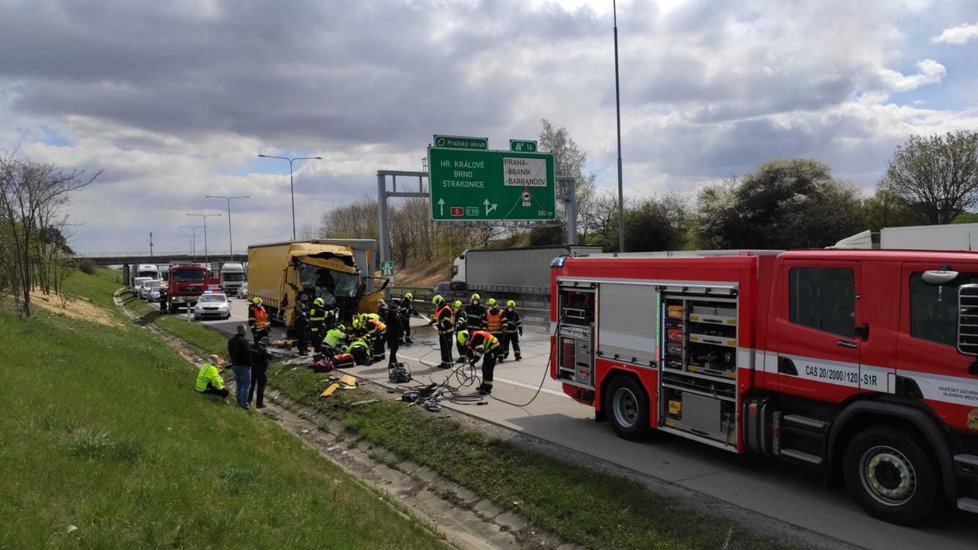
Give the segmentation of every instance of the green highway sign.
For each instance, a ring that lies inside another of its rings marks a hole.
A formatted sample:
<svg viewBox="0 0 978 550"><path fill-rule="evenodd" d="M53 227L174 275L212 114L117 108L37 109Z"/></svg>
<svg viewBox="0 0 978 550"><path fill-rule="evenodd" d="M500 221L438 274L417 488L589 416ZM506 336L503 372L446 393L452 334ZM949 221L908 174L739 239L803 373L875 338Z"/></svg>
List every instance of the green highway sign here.
<svg viewBox="0 0 978 550"><path fill-rule="evenodd" d="M428 160L432 219L436 221L530 221L553 220L556 215L554 158L552 154L503 151L485 151L431 147L428 151Z"/></svg>
<svg viewBox="0 0 978 550"><path fill-rule="evenodd" d="M385 261L381 263L380 267L381 271L381 275L385 277L392 277L394 273L395 265L394 261Z"/></svg>
<svg viewBox="0 0 978 550"><path fill-rule="evenodd" d="M516 140L510 139L510 151L519 152L537 152L537 142L534 140Z"/></svg>
<svg viewBox="0 0 978 550"><path fill-rule="evenodd" d="M434 146L440 148L458 148L463 149L488 150L488 138L457 136L448 136L434 135Z"/></svg>

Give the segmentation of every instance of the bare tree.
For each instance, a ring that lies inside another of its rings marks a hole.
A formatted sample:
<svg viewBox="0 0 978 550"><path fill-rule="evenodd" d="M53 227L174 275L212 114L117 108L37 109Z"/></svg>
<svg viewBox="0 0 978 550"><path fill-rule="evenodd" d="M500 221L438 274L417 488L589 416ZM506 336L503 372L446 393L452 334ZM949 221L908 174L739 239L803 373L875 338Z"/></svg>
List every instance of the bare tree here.
<svg viewBox="0 0 978 550"><path fill-rule="evenodd" d="M51 164L18 159L14 154L0 154L0 222L6 226L7 246L11 253L9 264L11 270L9 278L15 285L20 314L26 317L30 315L30 294L36 281L36 276L40 269L37 261L44 256L39 252L43 246L42 232L51 226L51 221L59 218L61 210L68 202L68 194L91 183L100 175L101 171L88 178L83 171L74 169L67 170Z"/></svg>
<svg viewBox="0 0 978 550"><path fill-rule="evenodd" d="M955 216L978 203L978 133L966 131L928 137L912 136L903 145L898 147L881 182L881 187L885 188L910 205L920 222L931 224L950 224Z"/></svg>
<svg viewBox="0 0 978 550"><path fill-rule="evenodd" d="M592 210L594 206L593 201L596 193L594 182L597 176L593 173L585 174L584 170L587 154L582 151L564 127L555 128L551 122L546 119L541 119L542 128L539 137L540 150L554 154L555 170L558 176L568 176L573 178L575 182L575 195L578 213L578 223L577 230L581 235L581 241L586 240L588 234L594 230ZM564 212L559 211L561 219Z"/></svg>

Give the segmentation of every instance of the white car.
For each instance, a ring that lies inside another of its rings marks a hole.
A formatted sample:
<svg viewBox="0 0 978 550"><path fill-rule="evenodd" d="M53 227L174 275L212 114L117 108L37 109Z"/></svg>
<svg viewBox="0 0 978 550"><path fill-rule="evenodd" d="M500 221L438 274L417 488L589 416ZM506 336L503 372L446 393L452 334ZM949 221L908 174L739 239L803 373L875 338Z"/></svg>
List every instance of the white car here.
<svg viewBox="0 0 978 550"><path fill-rule="evenodd" d="M193 319L197 320L209 318L226 319L230 318L230 302L224 293L214 292L206 292L199 297L197 302L193 307Z"/></svg>
<svg viewBox="0 0 978 550"><path fill-rule="evenodd" d="M152 301L151 295L154 291L158 293L162 285L162 281L155 279L149 279L151 280L143 281L138 291L139 297L140 299L145 300Z"/></svg>

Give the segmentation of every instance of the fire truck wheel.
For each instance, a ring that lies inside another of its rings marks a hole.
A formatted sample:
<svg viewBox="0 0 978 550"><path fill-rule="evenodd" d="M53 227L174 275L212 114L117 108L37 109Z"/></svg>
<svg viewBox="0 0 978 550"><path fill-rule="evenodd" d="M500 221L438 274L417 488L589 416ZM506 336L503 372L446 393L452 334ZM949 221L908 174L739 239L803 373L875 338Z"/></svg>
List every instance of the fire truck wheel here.
<svg viewBox="0 0 978 550"><path fill-rule="evenodd" d="M843 465L845 480L851 494L870 515L888 522L905 525L916 523L928 516L938 502L940 482L939 473L924 444L908 431L891 425L870 428L854 436L846 448Z"/></svg>
<svg viewBox="0 0 978 550"><path fill-rule="evenodd" d="M633 440L643 439L648 434L649 420L649 407L648 398L644 390L631 376L622 375L613 379L607 389L605 402L607 409L607 415L616 434L624 439Z"/></svg>

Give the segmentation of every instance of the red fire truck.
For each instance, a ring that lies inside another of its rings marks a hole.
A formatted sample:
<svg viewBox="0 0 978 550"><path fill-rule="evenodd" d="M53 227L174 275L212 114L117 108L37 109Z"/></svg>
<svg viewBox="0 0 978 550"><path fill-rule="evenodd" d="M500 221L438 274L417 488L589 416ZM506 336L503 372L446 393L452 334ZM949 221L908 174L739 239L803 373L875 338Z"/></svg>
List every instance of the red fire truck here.
<svg viewBox="0 0 978 550"><path fill-rule="evenodd" d="M168 281L165 299L161 299L161 312L175 313L180 305L189 308L195 305L200 296L207 290L210 285L217 285L220 281L215 281L212 273L206 265L198 264L188 264L184 265L174 265L169 268Z"/></svg>
<svg viewBox="0 0 978 550"><path fill-rule="evenodd" d="M895 523L915 523L949 500L965 511L978 511L978 253L960 252L810 250L806 251L723 251L556 258L552 265L552 327L555 340L550 372L571 398L594 407L599 420L607 419L619 436L636 440L651 430L666 432L736 453L759 453L821 470L830 480L841 476L855 499L873 516Z"/></svg>

